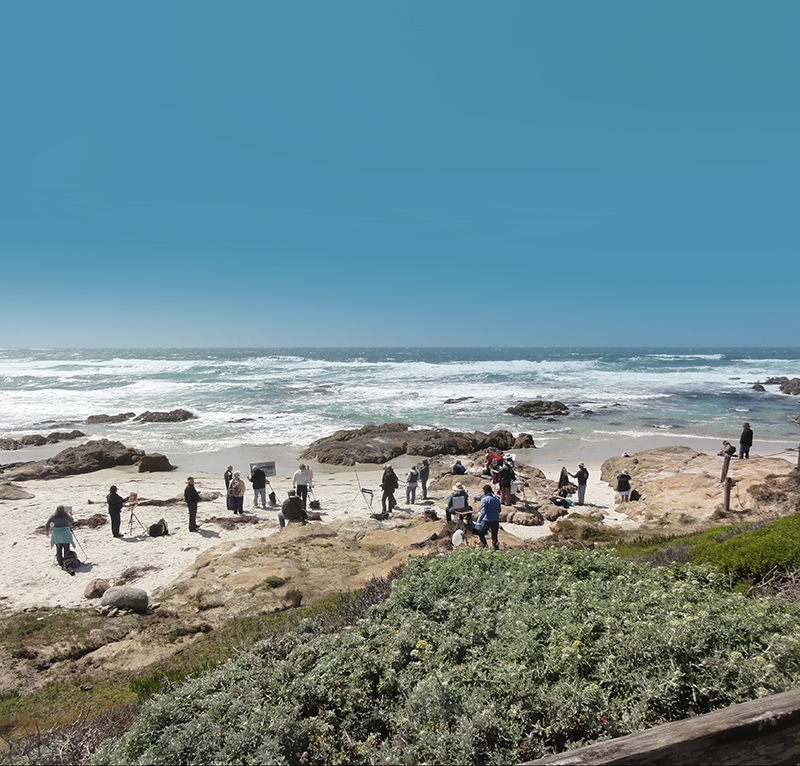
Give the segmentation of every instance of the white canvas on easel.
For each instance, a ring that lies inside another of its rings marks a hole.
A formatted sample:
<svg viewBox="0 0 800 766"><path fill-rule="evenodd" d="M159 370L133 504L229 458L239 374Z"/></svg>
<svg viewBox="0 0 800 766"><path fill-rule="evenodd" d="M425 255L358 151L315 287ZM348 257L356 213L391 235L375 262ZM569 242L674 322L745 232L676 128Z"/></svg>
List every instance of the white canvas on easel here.
<svg viewBox="0 0 800 766"><path fill-rule="evenodd" d="M455 510L463 510L466 506L466 500L464 496L454 496L453 499L452 508Z"/></svg>

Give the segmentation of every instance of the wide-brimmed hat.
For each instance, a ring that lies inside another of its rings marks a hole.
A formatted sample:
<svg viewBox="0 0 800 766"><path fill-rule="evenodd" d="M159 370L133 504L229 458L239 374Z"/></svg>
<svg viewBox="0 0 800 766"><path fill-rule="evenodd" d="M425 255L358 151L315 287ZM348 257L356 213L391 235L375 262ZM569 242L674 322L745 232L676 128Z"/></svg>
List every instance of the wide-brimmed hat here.
<svg viewBox="0 0 800 766"><path fill-rule="evenodd" d="M465 487L464 486L461 482L458 482L453 485L452 489L455 491L464 491Z"/></svg>

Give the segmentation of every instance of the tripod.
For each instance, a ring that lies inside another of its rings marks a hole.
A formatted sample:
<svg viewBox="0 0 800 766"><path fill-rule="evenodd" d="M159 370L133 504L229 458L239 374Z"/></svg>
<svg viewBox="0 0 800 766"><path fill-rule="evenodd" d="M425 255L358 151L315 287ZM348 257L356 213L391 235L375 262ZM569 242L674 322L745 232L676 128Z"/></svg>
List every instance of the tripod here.
<svg viewBox="0 0 800 766"><path fill-rule="evenodd" d="M129 501L133 503L130 507L129 528L129 536L132 536L133 522L135 518L145 533L148 534L148 530L143 524L135 513L135 508L138 502L138 497L135 492L130 494Z"/></svg>

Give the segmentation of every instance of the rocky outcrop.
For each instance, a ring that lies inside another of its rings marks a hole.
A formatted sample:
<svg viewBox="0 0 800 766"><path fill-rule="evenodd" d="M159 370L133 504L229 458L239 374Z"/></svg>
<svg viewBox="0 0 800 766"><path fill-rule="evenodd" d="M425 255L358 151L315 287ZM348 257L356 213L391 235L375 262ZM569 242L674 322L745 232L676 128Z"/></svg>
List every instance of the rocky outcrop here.
<svg viewBox="0 0 800 766"><path fill-rule="evenodd" d="M765 381L765 385L778 385L782 393L793 395L800 395L800 378L796 377L791 379L785 376L771 377Z"/></svg>
<svg viewBox="0 0 800 766"><path fill-rule="evenodd" d="M135 417L135 412L129 412L127 413L120 413L116 415L112 415L102 414L89 416L86 420L86 424L95 424L118 423L127 421Z"/></svg>
<svg viewBox="0 0 800 766"><path fill-rule="evenodd" d="M171 465L170 461L165 455L158 453L151 453L143 456L139 462L138 469L139 473L150 472L167 472L175 470L176 466Z"/></svg>
<svg viewBox="0 0 800 766"><path fill-rule="evenodd" d="M46 436L36 434L26 435L19 438L21 439L5 438L0 438L0 450L17 450L29 447L41 446L84 437L86 434L78 430L73 430L70 432L53 432Z"/></svg>
<svg viewBox="0 0 800 766"><path fill-rule="evenodd" d="M47 479L87 473L111 467L134 465L146 454L141 450L127 447L120 442L101 439L63 450L53 457L40 461L18 464L12 467L4 466L4 479L22 481L36 479Z"/></svg>
<svg viewBox="0 0 800 766"><path fill-rule="evenodd" d="M103 593L101 600L101 606L122 609L127 609L142 614L147 613L149 605L149 599L148 594L144 590L130 586L112 586Z"/></svg>
<svg viewBox="0 0 800 766"><path fill-rule="evenodd" d="M178 422L183 422L192 419L196 419L197 416L184 409L177 409L167 412L153 412L147 411L134 418L134 422L149 423Z"/></svg>
<svg viewBox="0 0 800 766"><path fill-rule="evenodd" d="M570 410L562 402L555 400L551 401L543 400L533 400L521 402L514 406L507 409L506 413L522 417L535 418L567 416Z"/></svg>
<svg viewBox="0 0 800 766"><path fill-rule="evenodd" d="M758 392L765 392L766 390L764 386L760 383L756 383L752 386L752 390Z"/></svg>
<svg viewBox="0 0 800 766"><path fill-rule="evenodd" d="M384 463L404 454L427 457L439 455L465 455L479 450L495 449L505 451L514 447L515 439L509 431L500 430L485 434L481 432L465 433L441 429L409 430L409 425L402 423L391 423L380 425L367 425L360 429L342 430L314 442L300 455L305 459L315 459L321 463L340 465L354 465L358 463Z"/></svg>

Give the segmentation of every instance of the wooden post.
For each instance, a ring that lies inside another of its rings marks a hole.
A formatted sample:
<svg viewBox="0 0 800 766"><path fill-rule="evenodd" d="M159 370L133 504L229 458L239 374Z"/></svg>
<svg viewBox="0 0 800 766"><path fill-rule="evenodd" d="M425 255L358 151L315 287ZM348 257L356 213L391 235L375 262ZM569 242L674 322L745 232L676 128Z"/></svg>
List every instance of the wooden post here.
<svg viewBox="0 0 800 766"><path fill-rule="evenodd" d="M730 510L730 502L731 490L733 483L732 479L726 478L725 482L724 495L724 510L725 514L728 514Z"/></svg>
<svg viewBox="0 0 800 766"><path fill-rule="evenodd" d="M731 457L728 453L724 457L722 472L720 480L720 483L724 483L726 480L729 468Z"/></svg>

